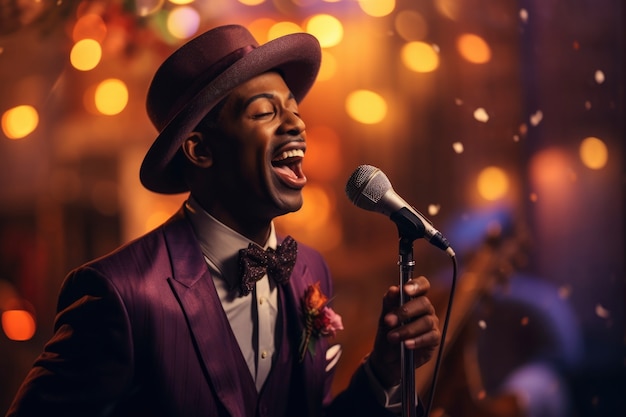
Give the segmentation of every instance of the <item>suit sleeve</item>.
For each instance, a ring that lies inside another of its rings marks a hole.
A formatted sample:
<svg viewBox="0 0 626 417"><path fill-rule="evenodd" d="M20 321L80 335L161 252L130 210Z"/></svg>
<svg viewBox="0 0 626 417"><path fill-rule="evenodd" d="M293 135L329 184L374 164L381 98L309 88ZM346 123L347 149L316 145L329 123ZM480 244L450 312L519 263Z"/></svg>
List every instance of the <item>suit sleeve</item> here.
<svg viewBox="0 0 626 417"><path fill-rule="evenodd" d="M84 416L104 416L110 414L131 384L133 364L133 349L129 321L121 298L109 281L93 269L85 268L71 273L66 279L60 293L53 335L36 361L18 391L6 417L45 415Z"/></svg>
<svg viewBox="0 0 626 417"><path fill-rule="evenodd" d="M355 371L348 387L337 396L326 410L325 417L334 417L352 415L356 415L364 417L394 417L400 415L386 408L377 401L375 393L372 391L370 383L363 364ZM421 402L418 402L416 409L416 416L424 416L424 411Z"/></svg>

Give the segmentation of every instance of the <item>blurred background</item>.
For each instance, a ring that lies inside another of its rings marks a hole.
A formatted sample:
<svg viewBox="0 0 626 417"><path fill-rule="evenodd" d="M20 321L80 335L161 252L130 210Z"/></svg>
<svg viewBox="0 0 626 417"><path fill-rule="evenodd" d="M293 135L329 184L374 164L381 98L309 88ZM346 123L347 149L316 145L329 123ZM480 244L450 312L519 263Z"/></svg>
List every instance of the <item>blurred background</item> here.
<svg viewBox="0 0 626 417"><path fill-rule="evenodd" d="M460 265L451 321L432 416L626 416L625 280L624 59L626 10L622 0L84 0L0 0L0 314L0 415L5 412L17 388L52 331L57 292L67 271L140 235L164 221L179 208L187 195L163 196L143 190L138 178L139 164L156 134L145 113L145 93L156 68L176 47L210 27L233 22L246 25L261 43L290 32L306 31L315 35L323 46L323 60L318 82L299 108L307 124L309 146L304 167L308 178L303 209L278 220L276 226L324 253L336 278L334 309L342 315L345 328L336 338L344 348L333 389L335 393L349 381L351 372L371 348L380 300L387 287L398 283L398 232L389 218L357 208L345 197L345 182L360 163L383 169L399 194L433 221L455 248ZM433 297L443 319L452 280L452 267L448 255L421 239L414 242L415 275L427 275L433 283ZM425 367L416 378L424 399L432 378L432 367Z"/></svg>

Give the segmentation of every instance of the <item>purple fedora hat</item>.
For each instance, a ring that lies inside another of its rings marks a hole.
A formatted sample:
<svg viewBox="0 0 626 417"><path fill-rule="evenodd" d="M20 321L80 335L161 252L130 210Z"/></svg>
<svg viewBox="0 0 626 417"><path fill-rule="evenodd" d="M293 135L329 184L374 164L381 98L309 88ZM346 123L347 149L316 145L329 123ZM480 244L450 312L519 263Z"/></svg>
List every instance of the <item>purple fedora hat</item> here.
<svg viewBox="0 0 626 417"><path fill-rule="evenodd" d="M174 194L188 191L181 173L172 168L172 160L185 139L213 107L239 85L256 76L274 69L279 70L298 103L302 100L314 83L321 61L320 45L316 38L306 33L289 34L260 45L245 27L237 25L225 25L205 32L182 46L166 59L156 72L147 93L147 113L159 134L145 156L140 169L140 180L147 189L163 194Z"/></svg>

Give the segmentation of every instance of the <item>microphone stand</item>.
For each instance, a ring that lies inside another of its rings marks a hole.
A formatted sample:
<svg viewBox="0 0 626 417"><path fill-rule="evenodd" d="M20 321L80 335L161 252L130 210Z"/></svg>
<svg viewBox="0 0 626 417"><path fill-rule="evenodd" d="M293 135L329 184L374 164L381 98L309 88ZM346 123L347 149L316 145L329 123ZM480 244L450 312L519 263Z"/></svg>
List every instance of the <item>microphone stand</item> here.
<svg viewBox="0 0 626 417"><path fill-rule="evenodd" d="M406 349L403 342L400 346L401 376L402 417L416 417L416 408L415 399L416 395L414 357L412 350ZM413 241L412 239L401 236L399 242L399 260L398 262L400 275L399 277L400 299L400 305L404 305L406 297L404 293L404 284L412 278L412 274L415 264L413 256Z"/></svg>

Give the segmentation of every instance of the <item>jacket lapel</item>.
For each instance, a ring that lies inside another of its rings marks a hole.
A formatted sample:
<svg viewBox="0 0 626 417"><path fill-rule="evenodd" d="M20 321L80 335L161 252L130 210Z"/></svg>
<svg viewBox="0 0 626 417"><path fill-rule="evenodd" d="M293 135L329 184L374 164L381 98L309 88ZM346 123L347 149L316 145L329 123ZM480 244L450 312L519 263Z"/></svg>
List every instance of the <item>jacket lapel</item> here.
<svg viewBox="0 0 626 417"><path fill-rule="evenodd" d="M170 284L178 299L186 318L199 355L218 398L232 416L249 416L255 414L256 390L252 383L247 367L241 365L241 354L215 289L212 278L190 224L184 218L183 209L165 226L164 232L171 260L173 275L170 280Z"/></svg>
<svg viewBox="0 0 626 417"><path fill-rule="evenodd" d="M298 364L299 356L299 347L304 328L304 319L301 306L301 301L307 287L315 282L314 278L309 271L305 264L297 263L288 285L289 289L286 293L289 300L287 304L292 311L288 311L289 317L296 317L296 323L292 325L295 336L293 345L295 359L295 363L300 369L305 397L307 402L308 416L317 416L321 415L321 409L323 394L321 390L324 385L325 351L326 342L321 341L316 344L315 356L307 352L303 361Z"/></svg>

